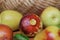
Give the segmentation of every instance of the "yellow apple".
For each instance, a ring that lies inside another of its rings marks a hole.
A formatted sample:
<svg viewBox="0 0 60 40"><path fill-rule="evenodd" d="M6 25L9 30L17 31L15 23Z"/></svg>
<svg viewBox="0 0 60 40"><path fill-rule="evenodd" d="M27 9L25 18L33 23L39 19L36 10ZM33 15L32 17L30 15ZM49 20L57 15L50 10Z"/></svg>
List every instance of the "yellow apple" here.
<svg viewBox="0 0 60 40"><path fill-rule="evenodd" d="M34 40L60 40L59 37L59 33L58 35L59 28L56 26L48 26L46 29L39 33L35 36Z"/></svg>
<svg viewBox="0 0 60 40"><path fill-rule="evenodd" d="M18 29L19 24L21 19L23 16L22 14L16 11L12 10L7 10L3 11L0 15L0 21L1 19L0 24L4 24L9 26L13 31Z"/></svg>

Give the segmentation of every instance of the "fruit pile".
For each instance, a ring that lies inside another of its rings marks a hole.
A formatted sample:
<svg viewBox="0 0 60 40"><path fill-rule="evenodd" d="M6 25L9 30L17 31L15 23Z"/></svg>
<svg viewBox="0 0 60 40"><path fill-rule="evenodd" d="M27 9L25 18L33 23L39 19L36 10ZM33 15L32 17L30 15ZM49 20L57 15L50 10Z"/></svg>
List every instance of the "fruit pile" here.
<svg viewBox="0 0 60 40"><path fill-rule="evenodd" d="M34 38L31 40L60 40L60 13L59 9L58 9L54 7L50 6L51 7L48 7L42 12L40 16L36 15L37 14L32 13L24 15L22 13L12 10L6 10L2 12L1 11L0 18L0 40L30 40L31 36L32 37ZM19 33L14 33L18 31L19 31ZM20 34L20 32L21 32L21 33Z"/></svg>
<svg viewBox="0 0 60 40"><path fill-rule="evenodd" d="M41 32L40 32L35 36L34 40L60 40L60 25L59 27L60 23L60 13L59 9L58 9L54 7L50 7L52 6L48 7L42 12L41 17L40 15L43 25L44 23L45 29Z"/></svg>

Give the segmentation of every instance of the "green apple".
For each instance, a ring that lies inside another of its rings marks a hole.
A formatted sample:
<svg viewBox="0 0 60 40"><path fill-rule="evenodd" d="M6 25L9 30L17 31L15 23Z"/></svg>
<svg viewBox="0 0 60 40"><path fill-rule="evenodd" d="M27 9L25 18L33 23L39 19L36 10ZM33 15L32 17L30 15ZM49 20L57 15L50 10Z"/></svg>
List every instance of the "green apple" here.
<svg viewBox="0 0 60 40"><path fill-rule="evenodd" d="M0 21L1 19L0 23L0 24L4 24L9 26L13 31L18 29L19 24L21 19L23 16L22 14L16 11L12 10L7 10L3 11L0 15L1 18Z"/></svg>
<svg viewBox="0 0 60 40"><path fill-rule="evenodd" d="M48 7L42 12L41 17L42 21L45 26L56 26L60 24L60 12L57 8L50 6Z"/></svg>
<svg viewBox="0 0 60 40"><path fill-rule="evenodd" d="M60 40L59 37L58 33L59 29L57 26L49 26L41 32L36 35L34 39L35 40Z"/></svg>

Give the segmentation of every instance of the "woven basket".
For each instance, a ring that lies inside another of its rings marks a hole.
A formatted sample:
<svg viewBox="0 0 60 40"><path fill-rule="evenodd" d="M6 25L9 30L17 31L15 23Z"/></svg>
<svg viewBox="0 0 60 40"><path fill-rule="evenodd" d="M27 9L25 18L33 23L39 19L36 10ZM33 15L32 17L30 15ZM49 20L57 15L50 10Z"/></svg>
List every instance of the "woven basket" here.
<svg viewBox="0 0 60 40"><path fill-rule="evenodd" d="M60 0L1 0L0 3L1 4L0 7L1 11L4 10L10 9L19 11L20 12L24 14L29 13L31 12L32 14L32 12L38 14L39 15L42 11L43 9L49 6L53 6L59 8L60 10Z"/></svg>

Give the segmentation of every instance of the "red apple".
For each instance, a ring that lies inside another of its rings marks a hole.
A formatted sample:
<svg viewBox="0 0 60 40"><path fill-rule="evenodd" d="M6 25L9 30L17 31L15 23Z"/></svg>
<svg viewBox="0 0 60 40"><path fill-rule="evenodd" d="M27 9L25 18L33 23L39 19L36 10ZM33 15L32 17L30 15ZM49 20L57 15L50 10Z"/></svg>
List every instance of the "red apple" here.
<svg viewBox="0 0 60 40"><path fill-rule="evenodd" d="M25 15L22 19L20 23L20 27L25 34L30 37L32 37L36 35L38 31L39 32L42 28L42 22L40 18L35 14L27 14L29 15Z"/></svg>
<svg viewBox="0 0 60 40"><path fill-rule="evenodd" d="M13 35L13 31L6 25L0 24L0 40L12 40Z"/></svg>
<svg viewBox="0 0 60 40"><path fill-rule="evenodd" d="M60 36L60 29L58 32L59 38Z"/></svg>
<svg viewBox="0 0 60 40"><path fill-rule="evenodd" d="M60 40L59 33L60 35L59 30L60 29L56 26L49 26L41 32L36 35L34 39L35 40Z"/></svg>

